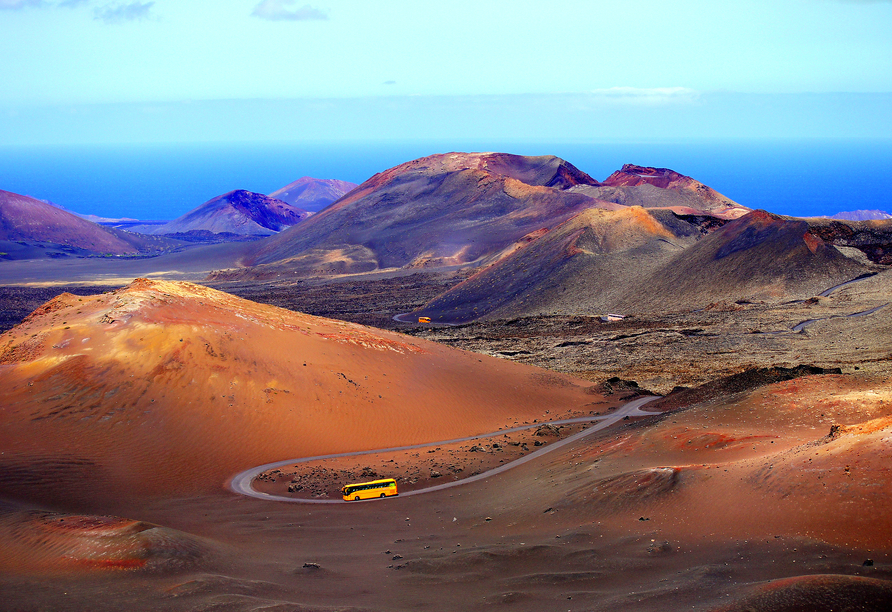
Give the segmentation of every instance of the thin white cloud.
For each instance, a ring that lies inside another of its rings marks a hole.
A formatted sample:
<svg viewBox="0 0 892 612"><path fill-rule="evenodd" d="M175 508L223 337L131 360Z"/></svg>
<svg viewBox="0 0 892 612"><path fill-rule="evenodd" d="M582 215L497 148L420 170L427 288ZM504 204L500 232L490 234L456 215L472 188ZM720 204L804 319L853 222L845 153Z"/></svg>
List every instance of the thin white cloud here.
<svg viewBox="0 0 892 612"><path fill-rule="evenodd" d="M136 1L126 4L108 5L94 9L94 19L106 22L106 23L115 24L144 19L149 18L151 9L155 3L154 1L146 2L145 3Z"/></svg>
<svg viewBox="0 0 892 612"><path fill-rule="evenodd" d="M592 96L607 101L632 104L651 105L674 103L685 103L692 102L699 97L700 92L688 88L680 87L639 88L631 87L614 87L610 88L593 90L588 93Z"/></svg>
<svg viewBox="0 0 892 612"><path fill-rule="evenodd" d="M324 12L308 4L298 8L291 8L296 2L296 0L262 0L255 7L251 15L257 17L264 19L277 21L282 20L298 21L313 20L328 20L328 15Z"/></svg>
<svg viewBox="0 0 892 612"><path fill-rule="evenodd" d="M91 0L64 0L59 2L57 6L62 7L69 8L73 8L87 3Z"/></svg>
<svg viewBox="0 0 892 612"><path fill-rule="evenodd" d="M39 6L42 4L42 0L0 0L0 10L17 10L22 9L28 6Z"/></svg>

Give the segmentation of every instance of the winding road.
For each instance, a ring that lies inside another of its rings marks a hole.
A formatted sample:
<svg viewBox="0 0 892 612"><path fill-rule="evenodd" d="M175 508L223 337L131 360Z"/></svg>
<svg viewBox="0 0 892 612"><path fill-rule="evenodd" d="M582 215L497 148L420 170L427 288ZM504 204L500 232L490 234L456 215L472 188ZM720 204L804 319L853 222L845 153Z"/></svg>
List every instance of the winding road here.
<svg viewBox="0 0 892 612"><path fill-rule="evenodd" d="M562 440L550 444L516 460L470 477L421 489L400 493L399 497L405 497L438 491L459 486L491 477L523 464L610 426L627 417L652 416L656 413L641 411L641 406L660 397L648 396L627 403L608 415L542 422L461 438L407 446L333 454L278 461L251 468L236 475L228 483L229 489L236 493L263 500L310 504L341 504L348 503L340 499L301 499L260 492L251 487L253 480L260 474L268 470L285 466L325 459L375 454L385 452L400 451L467 441L538 427L549 424L554 425L599 421L595 425ZM377 497L364 501L378 501Z"/></svg>

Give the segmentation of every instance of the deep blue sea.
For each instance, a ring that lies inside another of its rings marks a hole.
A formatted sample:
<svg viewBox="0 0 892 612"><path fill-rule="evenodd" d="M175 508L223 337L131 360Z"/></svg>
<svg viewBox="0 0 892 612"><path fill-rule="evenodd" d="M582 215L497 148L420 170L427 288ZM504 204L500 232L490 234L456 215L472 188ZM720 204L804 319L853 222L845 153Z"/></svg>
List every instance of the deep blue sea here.
<svg viewBox="0 0 892 612"><path fill-rule="evenodd" d="M563 158L600 181L626 163L670 168L699 180L745 206L796 216L830 215L844 210L877 209L892 212L892 191L887 184L892 176L892 140L721 140L547 143L463 141L248 143L38 147L0 147L0 189L47 200L75 212L115 218L127 217L145 220L174 219L211 198L237 188L269 193L303 176L340 179L360 183L377 172L421 156L450 151L499 151L529 155L553 154Z"/></svg>

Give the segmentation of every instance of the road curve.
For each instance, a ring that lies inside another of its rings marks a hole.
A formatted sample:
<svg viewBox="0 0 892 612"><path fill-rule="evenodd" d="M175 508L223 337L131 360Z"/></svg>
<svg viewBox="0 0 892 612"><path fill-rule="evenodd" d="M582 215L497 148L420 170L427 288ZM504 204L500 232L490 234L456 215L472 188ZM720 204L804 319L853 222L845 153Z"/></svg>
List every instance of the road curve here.
<svg viewBox="0 0 892 612"><path fill-rule="evenodd" d="M420 324L415 316L410 312L407 313L401 313L393 316L392 320L399 323ZM426 324L434 327L439 326L456 326L460 324L444 322L435 321ZM408 320L405 318L408 317Z"/></svg>
<svg viewBox="0 0 892 612"><path fill-rule="evenodd" d="M890 303L886 303L868 310L844 315L833 315L826 317L806 320L799 323L792 328L792 332L797 333L801 332L809 326L817 322L837 318L852 318L870 315L891 304Z"/></svg>
<svg viewBox="0 0 892 612"><path fill-rule="evenodd" d="M660 397L648 396L628 402L609 415L542 422L456 439L399 447L333 454L278 461L251 468L236 475L229 481L228 488L235 493L263 500L311 504L339 504L348 503L338 499L301 499L259 492L252 487L253 478L268 470L284 466L324 459L364 455L421 448L425 447L473 440L532 428L547 424L557 425L583 422L600 421L595 425L562 440L550 444L516 460L476 475L459 480L421 489L401 493L399 497L408 497L455 487L487 478L506 471L610 426L626 417L652 416L656 413L641 411L641 406ZM377 501L376 498L364 501Z"/></svg>

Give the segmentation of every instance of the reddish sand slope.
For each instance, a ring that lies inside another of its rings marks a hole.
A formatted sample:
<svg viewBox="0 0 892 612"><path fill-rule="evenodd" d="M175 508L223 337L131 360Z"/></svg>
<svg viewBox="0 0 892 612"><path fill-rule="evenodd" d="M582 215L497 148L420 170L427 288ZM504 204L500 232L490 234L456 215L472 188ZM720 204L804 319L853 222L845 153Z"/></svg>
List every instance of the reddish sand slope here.
<svg viewBox="0 0 892 612"><path fill-rule="evenodd" d="M631 513L649 519L649 526L668 538L720 540L736 539L765 544L777 538L797 538L878 551L892 550L892 516L887 503L892 493L889 444L892 439L892 385L887 381L840 375L818 375L773 384L745 394L705 402L667 414L658 423L643 427L633 427L579 453L577 467L559 467L557 507L577 516L584 508L595 507L602 522L623 524Z"/></svg>
<svg viewBox="0 0 892 612"><path fill-rule="evenodd" d="M446 348L427 341L261 305L196 285L139 280L116 292L92 297L60 296L33 313L24 323L0 337L0 468L0 495L45 499L92 500L115 496L220 490L229 476L250 466L281 459L434 441L499 429L519 419L541 419L547 411L577 409L595 399L585 392L586 383L533 368Z"/></svg>
<svg viewBox="0 0 892 612"><path fill-rule="evenodd" d="M210 546L189 535L145 522L106 516L76 515L44 511L0 510L0 541L3 545L0 554L0 572L57 572L119 570L181 570L197 566L210 553Z"/></svg>

